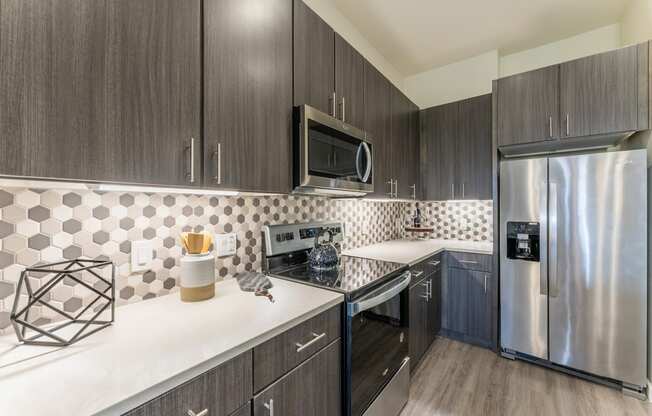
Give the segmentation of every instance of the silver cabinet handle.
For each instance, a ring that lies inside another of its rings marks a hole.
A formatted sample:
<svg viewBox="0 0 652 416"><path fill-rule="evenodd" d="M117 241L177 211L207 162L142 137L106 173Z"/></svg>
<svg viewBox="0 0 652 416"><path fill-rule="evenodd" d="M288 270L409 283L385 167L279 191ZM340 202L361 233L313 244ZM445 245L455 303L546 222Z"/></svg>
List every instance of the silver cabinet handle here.
<svg viewBox="0 0 652 416"><path fill-rule="evenodd" d="M342 122L346 122L346 107L345 98L343 95L342 97L339 105L341 114L341 120Z"/></svg>
<svg viewBox="0 0 652 416"><path fill-rule="evenodd" d="M484 291L486 295L487 292L487 279L488 277L485 273L484 278Z"/></svg>
<svg viewBox="0 0 652 416"><path fill-rule="evenodd" d="M437 266L440 264L440 261L432 261L427 263L429 264L436 267Z"/></svg>
<svg viewBox="0 0 652 416"><path fill-rule="evenodd" d="M567 112L566 117L566 136L570 136L570 116Z"/></svg>
<svg viewBox="0 0 652 416"><path fill-rule="evenodd" d="M394 180L390 179L391 180L385 183L390 185L390 191L387 195L391 198L393 198L393 181Z"/></svg>
<svg viewBox="0 0 652 416"><path fill-rule="evenodd" d="M415 200L416 200L416 184L411 185L410 187L412 190L412 199Z"/></svg>
<svg viewBox="0 0 652 416"><path fill-rule="evenodd" d="M188 416L204 416L208 415L209 409L207 408L197 413L196 413L192 410L189 409L187 413Z"/></svg>
<svg viewBox="0 0 652 416"><path fill-rule="evenodd" d="M452 194L451 199L454 199L455 197L454 187L454 183L452 183L451 186L451 192Z"/></svg>
<svg viewBox="0 0 652 416"><path fill-rule="evenodd" d="M477 265L478 263L477 261L461 260L459 260L461 264L462 263L469 264L473 264Z"/></svg>
<svg viewBox="0 0 652 416"><path fill-rule="evenodd" d="M270 398L269 403L265 403L264 406L269 412L269 414L270 416L274 416L274 403L272 398L271 400Z"/></svg>
<svg viewBox="0 0 652 416"><path fill-rule="evenodd" d="M395 185L394 196L394 198L398 198L398 181L396 178L394 181Z"/></svg>
<svg viewBox="0 0 652 416"><path fill-rule="evenodd" d="M296 343L295 344L297 348L296 351L298 353L309 347L317 342L328 335L325 333L320 334L312 333L312 335L314 338L310 341L304 344Z"/></svg>
<svg viewBox="0 0 652 416"><path fill-rule="evenodd" d="M190 171L188 174L190 184L195 182L195 161L194 163L195 156L194 158L195 150L195 141L194 137L191 137L190 141L190 145L185 148L189 149L190 155Z"/></svg>
<svg viewBox="0 0 652 416"><path fill-rule="evenodd" d="M218 142L216 148L216 149L213 153L213 157L214 157L216 169L215 172L214 180L217 184L221 184L222 180L221 175L221 143Z"/></svg>
<svg viewBox="0 0 652 416"><path fill-rule="evenodd" d="M332 94L329 100L331 104L331 116L337 118L336 109L336 93L334 92L332 92Z"/></svg>
<svg viewBox="0 0 652 416"><path fill-rule="evenodd" d="M415 273L414 273L413 277L416 278L420 276L424 273L424 271L420 271Z"/></svg>
<svg viewBox="0 0 652 416"><path fill-rule="evenodd" d="M465 197L465 184L463 181L462 186L462 199L466 198Z"/></svg>
<svg viewBox="0 0 652 416"><path fill-rule="evenodd" d="M551 115L549 118L549 137L552 138L553 136L553 120Z"/></svg>
<svg viewBox="0 0 652 416"><path fill-rule="evenodd" d="M428 287L429 295L430 299L432 299L432 280L429 280L428 283L429 283Z"/></svg>

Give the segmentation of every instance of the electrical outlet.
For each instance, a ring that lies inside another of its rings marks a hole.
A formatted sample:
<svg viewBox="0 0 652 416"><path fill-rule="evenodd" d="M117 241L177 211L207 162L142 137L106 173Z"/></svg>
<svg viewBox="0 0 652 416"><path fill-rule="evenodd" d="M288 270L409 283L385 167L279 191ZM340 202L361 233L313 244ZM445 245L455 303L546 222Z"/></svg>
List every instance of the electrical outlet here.
<svg viewBox="0 0 652 416"><path fill-rule="evenodd" d="M214 240L216 255L219 257L231 256L236 254L237 244L237 235L234 233L227 234L216 234Z"/></svg>
<svg viewBox="0 0 652 416"><path fill-rule="evenodd" d="M153 246L152 241L148 240L141 240L132 242L131 247L131 268L132 272L146 271L150 269L153 258Z"/></svg>

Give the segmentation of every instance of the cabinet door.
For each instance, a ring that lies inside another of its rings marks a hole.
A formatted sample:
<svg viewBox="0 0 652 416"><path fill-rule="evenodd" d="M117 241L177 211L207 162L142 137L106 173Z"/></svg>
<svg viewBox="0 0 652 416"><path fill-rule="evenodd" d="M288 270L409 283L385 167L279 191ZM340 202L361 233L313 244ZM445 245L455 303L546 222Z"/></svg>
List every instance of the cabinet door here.
<svg viewBox="0 0 652 416"><path fill-rule="evenodd" d="M374 171L373 175L374 185L374 193L368 196L379 198L387 198L391 191L389 182L392 177L391 166L391 137L390 133L391 125L391 109L390 82L376 69L367 61L365 67L365 116L364 129L368 134L374 146Z"/></svg>
<svg viewBox="0 0 652 416"><path fill-rule="evenodd" d="M347 123L362 129L364 125L364 92L365 60L362 55L343 39L339 34L335 34L335 89L338 102L338 106L337 117Z"/></svg>
<svg viewBox="0 0 652 416"><path fill-rule="evenodd" d="M191 186L200 184L200 111L201 107L200 0L79 1L75 0L3 0L0 4L0 173L6 175L101 181ZM195 163L191 163L190 139L195 138ZM197 167L191 176L190 167Z"/></svg>
<svg viewBox="0 0 652 416"><path fill-rule="evenodd" d="M454 268L449 268L442 286L442 296L444 311L442 325L446 330L453 331L459 334L467 334L468 301L468 289L470 277L470 272L466 270Z"/></svg>
<svg viewBox="0 0 652 416"><path fill-rule="evenodd" d="M332 28L327 24L301 0L294 0L294 30L293 34L294 76L294 105L300 105L307 104L323 112L334 116L333 109L335 105L333 98L335 91L335 51L334 44L335 34ZM253 26L259 22L251 22ZM270 52L284 52L279 50ZM293 27L291 25L284 28ZM292 52L292 47L288 50Z"/></svg>
<svg viewBox="0 0 652 416"><path fill-rule="evenodd" d="M310 359L277 381L255 397L253 403L253 416L281 415L286 416L336 416L342 414L341 386L341 342L338 340L329 345Z"/></svg>
<svg viewBox="0 0 652 416"><path fill-rule="evenodd" d="M638 125L638 45L628 47L584 58L561 64L560 78L561 82L560 94L562 123L561 137L575 137L636 130Z"/></svg>
<svg viewBox="0 0 652 416"><path fill-rule="evenodd" d="M441 269L433 273L430 278L431 282L431 296L429 304L428 319L429 324L428 329L429 344L433 342L436 336L439 332L441 328Z"/></svg>
<svg viewBox="0 0 652 416"><path fill-rule="evenodd" d="M409 175L407 183L415 188L410 188L409 198L420 200L422 199L422 193L420 167L420 118L419 108L414 103L410 102L409 104L410 130L410 144L411 148L409 153L410 157L409 164Z"/></svg>
<svg viewBox="0 0 652 416"><path fill-rule="evenodd" d="M485 346L490 346L492 337L492 311L491 304L492 280L492 275L486 272L468 271L468 311L467 334L470 340Z"/></svg>
<svg viewBox="0 0 652 416"><path fill-rule="evenodd" d="M208 0L204 2L205 29L205 131L204 164L206 185L242 190L286 193L290 191L291 168L292 76L292 4L285 0ZM254 16L249 12L254 5L257 11Z"/></svg>
<svg viewBox="0 0 652 416"><path fill-rule="evenodd" d="M422 111L420 116L421 122L421 133L420 137L421 145L422 187L424 193L423 197L427 200L451 200L461 196L455 191L456 185L455 172L457 148L456 141L458 137L459 109L459 103L451 103Z"/></svg>
<svg viewBox="0 0 652 416"><path fill-rule="evenodd" d="M457 142L456 170L459 183L456 190L457 199L478 200L487 200L492 198L492 131L491 127L492 111L492 101L491 94L489 94L461 101L459 105L459 136Z"/></svg>
<svg viewBox="0 0 652 416"><path fill-rule="evenodd" d="M415 368L425 352L427 348L428 336L427 332L428 324L427 318L428 316L428 300L426 284L427 278L421 282L416 284L410 288L409 325L410 325L409 338L409 354L411 363L411 369Z"/></svg>
<svg viewBox="0 0 652 416"><path fill-rule="evenodd" d="M410 131L411 115L410 117L411 103L407 97L397 88L392 86L391 103L391 150L392 177L396 182L396 189L397 197L403 199L411 198L413 193L411 186L415 185L414 171L417 167L414 163L416 153L416 149L412 142L412 137Z"/></svg>
<svg viewBox="0 0 652 416"><path fill-rule="evenodd" d="M559 66L557 65L500 79L497 82L497 133L499 146L537 142L559 138Z"/></svg>

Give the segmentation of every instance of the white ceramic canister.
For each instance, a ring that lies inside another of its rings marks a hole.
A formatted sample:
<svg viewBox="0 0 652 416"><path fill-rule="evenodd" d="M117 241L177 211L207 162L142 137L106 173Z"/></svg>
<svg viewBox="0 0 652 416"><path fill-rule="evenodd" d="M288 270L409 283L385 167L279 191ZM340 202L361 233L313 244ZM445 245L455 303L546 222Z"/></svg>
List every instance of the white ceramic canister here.
<svg viewBox="0 0 652 416"><path fill-rule="evenodd" d="M180 290L181 300L187 302L192 302L204 300L214 297L215 293L215 257L211 252L204 254L188 254L182 257L180 261L181 265L180 276Z"/></svg>

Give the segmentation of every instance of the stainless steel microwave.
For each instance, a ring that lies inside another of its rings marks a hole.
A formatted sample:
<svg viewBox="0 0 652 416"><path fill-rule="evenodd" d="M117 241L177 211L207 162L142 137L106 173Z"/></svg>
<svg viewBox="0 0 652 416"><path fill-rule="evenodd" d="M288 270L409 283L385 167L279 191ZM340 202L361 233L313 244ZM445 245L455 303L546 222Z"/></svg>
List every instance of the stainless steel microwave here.
<svg viewBox="0 0 652 416"><path fill-rule="evenodd" d="M336 196L363 196L374 191L373 155L374 145L366 136L365 132L307 105L303 105L294 108L293 157L293 171L294 193Z"/></svg>

